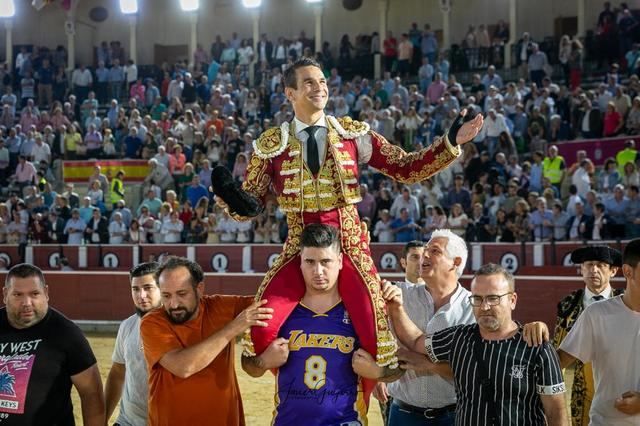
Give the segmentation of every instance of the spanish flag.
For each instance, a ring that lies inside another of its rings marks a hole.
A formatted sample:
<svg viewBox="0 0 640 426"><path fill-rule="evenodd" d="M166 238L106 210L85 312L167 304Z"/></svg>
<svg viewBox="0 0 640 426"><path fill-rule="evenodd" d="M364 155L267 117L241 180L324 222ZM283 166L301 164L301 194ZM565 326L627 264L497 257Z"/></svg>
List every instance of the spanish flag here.
<svg viewBox="0 0 640 426"><path fill-rule="evenodd" d="M96 161L63 161L63 178L64 182L88 182L89 178L93 173L95 166L99 165L103 174L110 178L115 177L118 171L121 170L125 172L124 181L131 183L140 183L144 181L150 169L147 160L100 160Z"/></svg>

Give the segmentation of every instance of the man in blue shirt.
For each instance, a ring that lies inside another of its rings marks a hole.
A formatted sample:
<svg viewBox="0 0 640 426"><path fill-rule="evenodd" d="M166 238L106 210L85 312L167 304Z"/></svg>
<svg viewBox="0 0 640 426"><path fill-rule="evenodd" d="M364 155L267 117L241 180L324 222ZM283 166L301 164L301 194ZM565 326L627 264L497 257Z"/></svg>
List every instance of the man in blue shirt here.
<svg viewBox="0 0 640 426"><path fill-rule="evenodd" d="M553 235L553 214L551 210L547 209L547 203L545 197L539 197L536 201L536 210L531 213L529 226L533 233L536 241L549 241Z"/></svg>
<svg viewBox="0 0 640 426"><path fill-rule="evenodd" d="M392 222L391 227L395 235L395 242L407 242L416 240L420 240L419 236L420 226L414 222L414 221L409 215L408 208L402 208L400 211L400 217L396 219Z"/></svg>
<svg viewBox="0 0 640 426"><path fill-rule="evenodd" d="M197 205L198 201L202 198L208 198L209 195L208 190L205 186L201 184L200 180L200 176L196 174L193 176L191 185L187 189L187 197L194 209Z"/></svg>

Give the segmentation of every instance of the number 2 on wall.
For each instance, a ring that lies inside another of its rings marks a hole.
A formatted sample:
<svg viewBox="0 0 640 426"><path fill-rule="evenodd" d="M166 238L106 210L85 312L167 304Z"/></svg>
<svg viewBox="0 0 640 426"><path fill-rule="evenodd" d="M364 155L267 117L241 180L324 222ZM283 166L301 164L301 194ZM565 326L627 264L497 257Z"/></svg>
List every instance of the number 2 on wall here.
<svg viewBox="0 0 640 426"><path fill-rule="evenodd" d="M325 385L326 379L326 374L327 362L323 357L316 355L308 357L305 363L304 383L309 389L316 390L321 388Z"/></svg>

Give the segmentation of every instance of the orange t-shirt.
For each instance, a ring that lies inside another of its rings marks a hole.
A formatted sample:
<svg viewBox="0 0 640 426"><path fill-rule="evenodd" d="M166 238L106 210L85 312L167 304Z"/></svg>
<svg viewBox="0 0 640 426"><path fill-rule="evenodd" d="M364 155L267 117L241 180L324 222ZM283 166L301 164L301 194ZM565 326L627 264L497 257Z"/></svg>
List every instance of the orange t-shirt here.
<svg viewBox="0 0 640 426"><path fill-rule="evenodd" d="M206 368L186 379L182 379L174 375L160 365L159 360L170 351L193 346L220 330L253 302L253 297L212 295L203 297L200 302L198 315L194 319L179 325L171 323L162 307L143 316L140 329L149 378L148 426L165 426L186 425L193 426L218 424L228 426L245 426L242 403L234 365L234 343L229 344Z"/></svg>

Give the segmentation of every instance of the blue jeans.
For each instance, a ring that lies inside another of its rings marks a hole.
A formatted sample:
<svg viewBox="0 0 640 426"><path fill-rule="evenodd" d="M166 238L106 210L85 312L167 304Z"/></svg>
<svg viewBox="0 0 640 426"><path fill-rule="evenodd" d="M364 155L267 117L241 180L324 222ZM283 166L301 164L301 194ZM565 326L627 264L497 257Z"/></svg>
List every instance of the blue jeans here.
<svg viewBox="0 0 640 426"><path fill-rule="evenodd" d="M428 419L422 414L407 411L402 409L394 402L391 406L387 426L453 426L455 422L455 412L450 412L442 415L434 419Z"/></svg>

